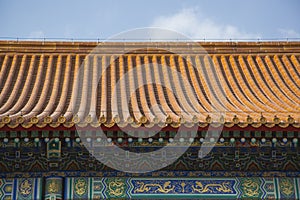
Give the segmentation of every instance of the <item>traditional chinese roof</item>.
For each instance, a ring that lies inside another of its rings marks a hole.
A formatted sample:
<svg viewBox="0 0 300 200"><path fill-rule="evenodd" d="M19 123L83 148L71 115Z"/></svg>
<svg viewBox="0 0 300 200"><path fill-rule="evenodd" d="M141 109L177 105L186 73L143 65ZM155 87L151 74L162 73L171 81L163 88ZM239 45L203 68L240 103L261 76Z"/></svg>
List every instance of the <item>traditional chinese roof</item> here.
<svg viewBox="0 0 300 200"><path fill-rule="evenodd" d="M110 42L103 43L85 42L34 42L0 41L0 128L6 126L12 128L21 126L25 128L50 126L54 127L63 126L68 128L76 125L97 127L101 125L108 127L114 126L151 127L155 125L178 127L183 125L189 127L196 125L204 127L210 124L217 126L224 123L228 128L237 125L243 128L249 125L256 127L264 126L271 127L277 126L284 127L292 126L296 128L300 128L300 42L216 42L196 43L203 48L198 48L193 44L182 42L158 43Z"/></svg>

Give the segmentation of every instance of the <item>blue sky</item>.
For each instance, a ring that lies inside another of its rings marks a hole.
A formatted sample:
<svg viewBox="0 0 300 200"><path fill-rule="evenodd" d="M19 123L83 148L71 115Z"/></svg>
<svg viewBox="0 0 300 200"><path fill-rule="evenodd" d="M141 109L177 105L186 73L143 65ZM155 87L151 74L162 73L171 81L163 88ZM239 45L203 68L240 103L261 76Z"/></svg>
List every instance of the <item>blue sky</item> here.
<svg viewBox="0 0 300 200"><path fill-rule="evenodd" d="M300 38L300 0L182 0L159 0L145 1L141 0L115 1L117 0L104 1L50 0L52 1L32 0L21 1L9 0L0 0L0 37L16 37L25 38L29 37L64 38L101 38L105 39L120 32L136 28L152 26L166 28L180 32L193 39L200 38L204 38L227 39L232 38L239 39L272 38Z"/></svg>

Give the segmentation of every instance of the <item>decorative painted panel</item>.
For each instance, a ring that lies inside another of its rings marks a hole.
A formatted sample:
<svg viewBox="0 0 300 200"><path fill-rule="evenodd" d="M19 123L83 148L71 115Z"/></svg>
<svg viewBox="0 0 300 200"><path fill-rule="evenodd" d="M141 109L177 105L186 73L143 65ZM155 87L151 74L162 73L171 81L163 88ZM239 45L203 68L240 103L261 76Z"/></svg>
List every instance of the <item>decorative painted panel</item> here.
<svg viewBox="0 0 300 200"><path fill-rule="evenodd" d="M103 193L104 187L102 178L93 178L81 177L78 177L74 178L67 178L65 181L65 197L72 199L95 199L104 198Z"/></svg>
<svg viewBox="0 0 300 200"><path fill-rule="evenodd" d="M63 199L63 178L59 177L48 177L50 178L46 178L45 195L45 199L48 200L59 200Z"/></svg>
<svg viewBox="0 0 300 200"><path fill-rule="evenodd" d="M14 180L12 179L0 179L0 199L13 199L13 192Z"/></svg>
<svg viewBox="0 0 300 200"><path fill-rule="evenodd" d="M40 178L23 178L19 179L0 179L0 200L12 199L13 200L25 200L38 199L42 199L42 192L43 188L42 179Z"/></svg>
<svg viewBox="0 0 300 200"><path fill-rule="evenodd" d="M216 197L220 198L224 197L228 198L232 197L233 198L237 196L239 192L236 187L237 181L236 179L219 179L215 178L209 179L204 179L186 178L182 179L174 178L167 179L159 178L154 178L144 179L134 178L129 180L129 184L131 185L131 189L129 190L129 194L133 197L138 198L142 198L151 195L151 197L174 197L175 194L177 198L178 197L186 198L195 197Z"/></svg>
<svg viewBox="0 0 300 200"><path fill-rule="evenodd" d="M129 187L127 180L131 180L130 179L122 178L116 177L118 178L105 178L103 181L105 187L104 194L105 198L129 198L130 196L128 189Z"/></svg>
<svg viewBox="0 0 300 200"><path fill-rule="evenodd" d="M279 196L277 197L284 199L295 199L296 197L296 191L299 192L299 188L296 187L296 179L288 178L280 178L282 179L277 179L277 187L279 190L278 194Z"/></svg>
<svg viewBox="0 0 300 200"><path fill-rule="evenodd" d="M205 157L200 159L199 156L201 153L200 146L191 146L187 151L171 164L161 170L174 171L197 171L200 169L203 171L225 171L230 172L234 171L251 172L257 172L262 171L266 172L270 171L293 172L300 172L300 147L295 148L289 147L241 147L217 146ZM44 141L34 142L28 142L22 141L18 143L22 148L16 147L14 142L7 143L5 147L0 147L0 177L5 173L21 172L30 172L34 173L39 172L62 171L79 171L84 172L95 171L100 172L113 170L99 161L94 157L90 155L85 147L76 142L57 142L51 140L51 144ZM136 166L140 166L143 164L150 166L155 165L152 163L160 163L160 157L152 157L151 160L132 160ZM153 151L160 147L152 147L144 146L142 147L131 147L132 151L146 152ZM176 147L170 147L170 159L175 156ZM121 162L113 161L111 162L119 168L123 168ZM113 157L114 151L106 152L105 156ZM95 149L94 152L100 152Z"/></svg>
<svg viewBox="0 0 300 200"><path fill-rule="evenodd" d="M71 177L67 178L57 177L47 177L44 182L42 178L0 179L0 200L5 200L10 199L15 200L48 199L54 200L65 199L104 199L108 198L119 199L138 198L136 199L151 198L157 198L161 199L170 198L181 198L185 199L194 198L218 198L234 199L238 198L271 199L299 199L299 187L300 179L296 178L290 178L282 177L278 178L256 177L220 178L216 177L212 178L206 177L197 178L193 177L166 177L162 178L148 177L135 177L131 178L113 177Z"/></svg>
<svg viewBox="0 0 300 200"><path fill-rule="evenodd" d="M241 177L237 178L187 178L183 177L179 178L147 178L143 177L127 178L112 177L108 178L66 178L66 185L65 198L70 199L80 199L85 198L89 199L96 198L122 198L120 199L135 198L139 199L146 198L157 198L161 199L168 198L181 198L185 199L190 198L224 198L228 199L245 198L247 199L252 198L299 198L298 184L299 180L294 178L263 178L257 177L245 178Z"/></svg>

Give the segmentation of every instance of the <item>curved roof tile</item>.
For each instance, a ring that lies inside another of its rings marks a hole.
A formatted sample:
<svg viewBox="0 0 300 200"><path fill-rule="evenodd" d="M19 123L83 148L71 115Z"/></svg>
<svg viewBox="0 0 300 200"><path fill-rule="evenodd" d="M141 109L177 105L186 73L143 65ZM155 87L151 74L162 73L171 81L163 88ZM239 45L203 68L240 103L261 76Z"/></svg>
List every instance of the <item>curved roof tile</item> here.
<svg viewBox="0 0 300 200"><path fill-rule="evenodd" d="M177 54L170 51L163 51L158 48L165 48L166 43L148 43L152 48L140 48L141 43L116 43L106 44L104 51L92 51L96 44L86 43L40 43L1 41L0 49L0 126L16 127L20 125L26 128L34 125L40 127L48 125L56 127L62 124L68 128L77 124L83 126L90 124L97 126L103 124L108 127L115 125L124 126L131 125L135 127L143 126L150 127L156 124L163 126L170 125L176 128L182 124L188 125L197 123L201 126L205 126L211 123L223 123L230 128L234 123L244 127L250 124L255 127L264 124L271 127L277 124L284 127L290 124L296 127L300 127L300 43L208 43L201 44L208 52L192 50L181 43L174 43L168 44L170 49L183 49L184 53ZM134 45L138 45L140 49L123 53L124 47L133 49ZM152 45L157 45L155 50Z"/></svg>

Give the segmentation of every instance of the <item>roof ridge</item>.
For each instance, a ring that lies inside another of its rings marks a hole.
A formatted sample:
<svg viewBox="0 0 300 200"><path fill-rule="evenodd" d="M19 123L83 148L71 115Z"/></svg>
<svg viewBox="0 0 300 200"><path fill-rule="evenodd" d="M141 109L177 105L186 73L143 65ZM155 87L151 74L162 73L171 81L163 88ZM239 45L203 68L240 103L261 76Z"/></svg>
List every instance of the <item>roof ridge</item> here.
<svg viewBox="0 0 300 200"><path fill-rule="evenodd" d="M167 53L166 51L178 53L195 54L195 53L226 54L253 53L300 53L300 42L296 41L290 41L282 42L284 41L254 42L86 42L46 41L13 41L9 40L3 41L0 40L0 53L2 52L39 53L88 53L95 52L109 54L119 54L131 52L132 53L157 53L162 54Z"/></svg>

